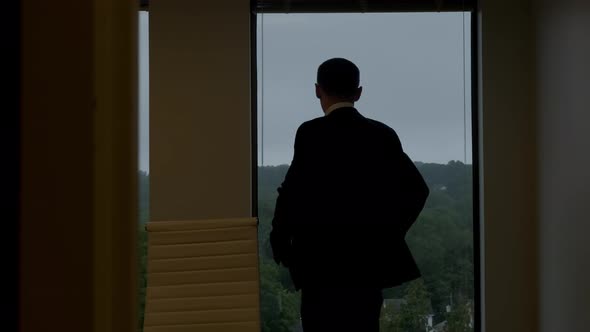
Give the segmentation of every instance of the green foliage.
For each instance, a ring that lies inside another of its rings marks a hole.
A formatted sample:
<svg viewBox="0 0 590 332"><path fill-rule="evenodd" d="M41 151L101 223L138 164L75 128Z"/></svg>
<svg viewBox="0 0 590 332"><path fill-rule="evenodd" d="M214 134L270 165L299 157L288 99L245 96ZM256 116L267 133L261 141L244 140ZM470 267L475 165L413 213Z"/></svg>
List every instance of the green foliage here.
<svg viewBox="0 0 590 332"><path fill-rule="evenodd" d="M401 326L402 316L396 312L395 307L391 306L384 306L381 313L380 320L380 332L403 332Z"/></svg>
<svg viewBox="0 0 590 332"><path fill-rule="evenodd" d="M280 278L281 270L274 262L269 262L262 260L260 265L261 285L261 316L263 317L262 328L262 332L288 332L292 330L299 318L299 311L300 301L299 294L290 290L283 285Z"/></svg>
<svg viewBox="0 0 590 332"><path fill-rule="evenodd" d="M451 307L451 311L446 314L447 324L447 332L472 332L473 328L470 317L473 310L472 302L460 297L457 301L457 304Z"/></svg>
<svg viewBox="0 0 590 332"><path fill-rule="evenodd" d="M138 313L138 331L143 331L144 316L145 310L145 302L147 282L147 234L145 227L149 219L149 176L145 171L140 171L138 175L139 191L139 217L138 240L137 255L138 253L138 262L139 280L138 284L139 288L138 295L139 304Z"/></svg>
<svg viewBox="0 0 590 332"><path fill-rule="evenodd" d="M418 279L409 283L406 289L406 293L404 297L404 303L402 303L398 312L395 312L395 307L389 306L385 306L382 313L380 322L382 332L420 332L424 331L427 323L428 316L431 312L430 297L422 279Z"/></svg>
<svg viewBox="0 0 590 332"><path fill-rule="evenodd" d="M426 289L423 281L419 279L419 280L411 282L407 289L406 296L404 297L407 302L401 306L400 319L400 326L402 330L410 332L416 332L423 331L427 321L427 315L431 312L429 295Z"/></svg>

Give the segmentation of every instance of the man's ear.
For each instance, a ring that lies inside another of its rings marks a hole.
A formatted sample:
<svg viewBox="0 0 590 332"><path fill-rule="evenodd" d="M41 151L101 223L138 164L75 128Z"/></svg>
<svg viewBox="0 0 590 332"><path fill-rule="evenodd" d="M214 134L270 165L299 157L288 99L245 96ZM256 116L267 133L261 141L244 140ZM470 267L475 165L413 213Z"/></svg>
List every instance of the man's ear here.
<svg viewBox="0 0 590 332"><path fill-rule="evenodd" d="M322 93L321 87L316 83L315 85L315 89L316 97L319 99L321 99Z"/></svg>
<svg viewBox="0 0 590 332"><path fill-rule="evenodd" d="M354 102L357 102L360 98L362 94L362 86L358 87L354 97Z"/></svg>

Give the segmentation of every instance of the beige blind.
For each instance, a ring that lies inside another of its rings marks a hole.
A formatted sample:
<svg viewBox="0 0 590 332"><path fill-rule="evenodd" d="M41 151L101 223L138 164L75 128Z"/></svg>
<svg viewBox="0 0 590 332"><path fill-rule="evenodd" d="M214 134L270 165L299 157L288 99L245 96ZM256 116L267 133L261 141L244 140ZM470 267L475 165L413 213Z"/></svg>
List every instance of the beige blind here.
<svg viewBox="0 0 590 332"><path fill-rule="evenodd" d="M148 224L148 281L144 327L144 332L162 332L213 331L220 332L243 331L260 331L257 238L257 223L255 218L207 220L193 221L166 221L152 222Z"/></svg>

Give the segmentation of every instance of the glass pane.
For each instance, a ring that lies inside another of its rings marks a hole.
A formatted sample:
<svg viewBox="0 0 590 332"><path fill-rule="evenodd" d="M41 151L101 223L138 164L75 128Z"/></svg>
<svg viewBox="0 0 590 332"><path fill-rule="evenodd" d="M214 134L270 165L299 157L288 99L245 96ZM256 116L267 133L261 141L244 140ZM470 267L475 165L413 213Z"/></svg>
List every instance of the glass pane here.
<svg viewBox="0 0 590 332"><path fill-rule="evenodd" d="M291 331L300 329L299 294L294 289L287 270L274 264L268 240L277 192L292 159L295 133L301 123L323 115L314 88L317 66L329 58L344 57L354 62L360 69L363 94L355 106L361 114L389 125L398 133L405 151L416 164L429 186L430 194L425 208L406 239L424 277L384 292L385 301L382 310L381 331L438 331L446 326L451 331L473 331L474 286L471 130L470 15L461 13L382 13L376 14L260 14L257 21L258 99L258 197L260 224L259 231L263 331Z"/></svg>
<svg viewBox="0 0 590 332"><path fill-rule="evenodd" d="M149 19L148 12L142 11L139 14L138 40L139 38L139 66L138 70L139 78L139 135L138 139L139 147L139 177L138 181L139 185L139 231L138 241L139 275L139 305L138 314L139 318L138 327L138 331L143 331L143 325L145 306L145 300L147 281L146 265L147 261L147 233L145 229L145 225L149 220L149 39L148 35L149 31Z"/></svg>

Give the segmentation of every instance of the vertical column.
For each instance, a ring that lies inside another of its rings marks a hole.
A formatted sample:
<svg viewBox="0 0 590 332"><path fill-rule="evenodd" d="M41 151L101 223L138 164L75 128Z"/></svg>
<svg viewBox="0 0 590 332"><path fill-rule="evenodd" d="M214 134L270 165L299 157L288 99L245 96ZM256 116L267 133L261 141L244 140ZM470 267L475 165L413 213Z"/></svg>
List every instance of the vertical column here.
<svg viewBox="0 0 590 332"><path fill-rule="evenodd" d="M137 201L138 177L137 154L137 28L138 8L136 0L94 0L94 44L93 50L94 108L93 112L94 132L93 152L94 162L94 188L93 197L94 207L93 250L94 266L93 281L94 287L93 300L94 320L93 324L94 332L126 332L136 330L137 322L137 254L138 208Z"/></svg>
<svg viewBox="0 0 590 332"><path fill-rule="evenodd" d="M50 2L22 1L21 68L21 131L20 237L20 331L93 331L93 325L93 106L93 1L65 1L59 0Z"/></svg>
<svg viewBox="0 0 590 332"><path fill-rule="evenodd" d="M538 306L537 284L537 237L538 227L536 212L536 149L534 71L535 62L532 0L498 1L481 1L481 60L482 96L481 103L483 111L481 121L483 184L482 190L484 229L484 286L485 331L537 331Z"/></svg>
<svg viewBox="0 0 590 332"><path fill-rule="evenodd" d="M590 29L590 2L573 0L565 1L537 1L536 9L537 91L538 170L539 258L539 293L540 300L539 331L585 331L590 324L590 305L581 294L590 294L590 264L590 247L588 243L590 207L588 201L590 194L590 154L590 112L590 96L587 91L590 84L590 41L587 36Z"/></svg>
<svg viewBox="0 0 590 332"><path fill-rule="evenodd" d="M240 217L251 216L250 52L250 17L248 0L207 1L179 0L152 0L150 4L150 173L151 221L210 219Z"/></svg>

